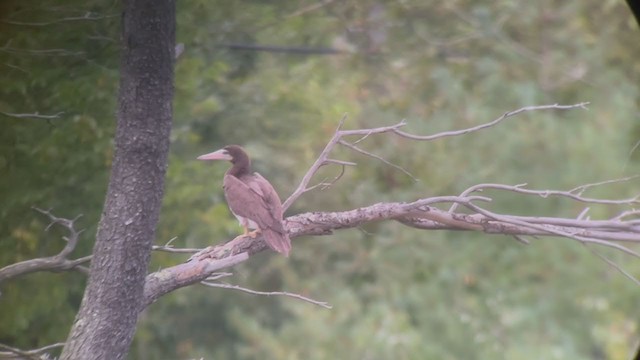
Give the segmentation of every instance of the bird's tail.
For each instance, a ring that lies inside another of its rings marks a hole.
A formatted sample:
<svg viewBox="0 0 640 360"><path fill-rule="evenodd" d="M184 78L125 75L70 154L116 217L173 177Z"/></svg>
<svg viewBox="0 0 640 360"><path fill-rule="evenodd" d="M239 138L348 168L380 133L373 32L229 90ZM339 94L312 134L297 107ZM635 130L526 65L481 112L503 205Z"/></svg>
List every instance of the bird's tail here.
<svg viewBox="0 0 640 360"><path fill-rule="evenodd" d="M274 250L288 257L289 253L291 249L291 242L289 237L286 231L281 232L271 229L267 229L262 231L262 233L268 246Z"/></svg>

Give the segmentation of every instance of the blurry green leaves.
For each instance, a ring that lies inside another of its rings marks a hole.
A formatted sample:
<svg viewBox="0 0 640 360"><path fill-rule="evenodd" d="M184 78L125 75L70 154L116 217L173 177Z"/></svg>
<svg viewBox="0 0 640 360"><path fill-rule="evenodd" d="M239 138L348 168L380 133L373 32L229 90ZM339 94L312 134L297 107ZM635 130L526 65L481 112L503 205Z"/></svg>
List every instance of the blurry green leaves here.
<svg viewBox="0 0 640 360"><path fill-rule="evenodd" d="M201 101L197 102L193 105L192 114L196 117L201 118L212 117L216 113L222 110L223 105L218 98L214 96L209 96L211 97L206 98Z"/></svg>
<svg viewBox="0 0 640 360"><path fill-rule="evenodd" d="M18 2L3 2L10 10L2 13L0 43L7 46L0 54L3 82L0 92L0 111L14 113L62 114L58 119L50 120L27 118L18 119L0 115L2 126L0 133L0 197L0 266L30 258L55 255L64 245L63 234L54 227L49 233L44 231L47 224L31 207L53 208L56 215L71 218L84 214L78 225L85 231L73 256L88 255L93 244L92 238L99 216L106 187L114 120L117 83L117 45L109 38L118 39L118 16L114 17L110 6L98 1L68 2L64 5L54 1ZM15 346L29 348L63 340L77 308L85 277L77 273L52 274L44 273L23 277L2 286L2 302L9 311L2 312L0 339ZM53 22L49 25L11 25L11 21L31 24ZM62 20L84 16L99 18L73 21Z"/></svg>

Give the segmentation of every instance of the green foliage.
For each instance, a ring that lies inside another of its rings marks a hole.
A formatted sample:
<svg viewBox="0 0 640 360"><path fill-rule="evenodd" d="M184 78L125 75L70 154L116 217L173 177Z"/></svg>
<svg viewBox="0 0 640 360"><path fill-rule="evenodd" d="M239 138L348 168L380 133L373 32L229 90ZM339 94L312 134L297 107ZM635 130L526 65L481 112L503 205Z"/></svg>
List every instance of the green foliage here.
<svg viewBox="0 0 640 360"><path fill-rule="evenodd" d="M2 6L0 65L3 76L3 85L0 89L0 111L6 113L51 115L63 112L58 119L20 118L0 114L0 175L0 266L37 257L55 255L65 246L62 238L66 233L55 225L47 232L48 219L32 210L32 206L52 208L55 215L71 218L84 214L78 222L78 229L86 229L73 255L78 257L91 253L92 242L104 198L110 162L114 119L117 70L116 44L118 21L115 9L98 1L70 1L64 6L55 1L3 1ZM2 285L1 303L6 310L0 316L0 342L27 348L63 341L79 305L85 280L83 275L42 273L30 275ZM79 19L84 16L100 19Z"/></svg>
<svg viewBox="0 0 640 360"><path fill-rule="evenodd" d="M589 110L529 112L477 133L430 142L416 142L387 135L368 138L359 145L410 171L419 182L380 162L339 148L333 157L356 162L331 189L305 194L288 212L344 210L383 201L410 201L420 197L456 194L476 183L528 184L535 189L562 189L636 173L640 151L628 154L640 137L637 116L640 104L638 30L623 3L610 1L528 3L512 1L405 2L341 1L314 8L315 4L253 1L237 2L203 1L178 2L178 39L187 49L177 61L174 131L158 245L176 237L175 246L202 247L236 236L240 229L224 203L220 181L227 165L196 162L195 157L230 143L243 144L252 155L254 167L271 181L285 199L330 138L343 114L348 113L345 128L383 126L407 119L406 131L422 135L479 125L522 106L590 101ZM188 358L389 359L625 359L637 333L638 288L580 244L558 239L534 239L528 247L511 239L481 234L420 231L386 222L328 236L295 240L291 259L263 254L236 268L230 282L258 290L286 290L328 301L335 307L330 311L288 298L255 296L226 290L191 287L166 296L143 313L131 357L137 359ZM116 92L118 17L31 27L0 22L2 38L13 48L36 49L59 48L83 54L75 56L34 56L1 51L4 80L0 95L0 112L66 113L57 121L6 118L0 137L0 265L58 252L62 231L43 235L46 220L30 211L30 206L53 207L59 216L85 215L81 225L88 228L76 254L88 254L104 195L111 152ZM84 279L77 274L39 274L3 284L1 301L13 312L0 314L0 341L26 347L62 340L79 301ZM576 217L585 205L564 200L491 192L491 210L527 215ZM116 4L69 2L65 7L4 2L5 19L39 22L81 14L118 15ZM309 55L233 50L230 43L319 48L335 47L346 51L338 55ZM619 198L635 196L638 181L611 185L590 191L589 196ZM597 249L638 277L640 263L624 254ZM172 254L154 254L151 270L178 263L185 257ZM589 214L595 219L611 217L624 209L594 205ZM338 175L339 169L325 168L315 180Z"/></svg>

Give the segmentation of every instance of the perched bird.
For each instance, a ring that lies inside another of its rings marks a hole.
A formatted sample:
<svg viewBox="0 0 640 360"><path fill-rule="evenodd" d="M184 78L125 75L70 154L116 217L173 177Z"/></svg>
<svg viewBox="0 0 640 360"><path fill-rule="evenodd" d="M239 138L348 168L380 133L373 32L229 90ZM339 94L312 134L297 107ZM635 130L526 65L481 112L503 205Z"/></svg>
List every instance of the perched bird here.
<svg viewBox="0 0 640 360"><path fill-rule="evenodd" d="M256 237L258 233L262 233L268 246L274 250L287 256L291 248L290 239L282 223L283 213L281 200L272 185L263 177L259 174L251 171L251 163L248 155L239 145L230 145L214 152L199 156L198 160L228 160L234 165L224 174L223 187L226 200L231 211L244 229L244 236ZM256 229L251 233L249 229Z"/></svg>

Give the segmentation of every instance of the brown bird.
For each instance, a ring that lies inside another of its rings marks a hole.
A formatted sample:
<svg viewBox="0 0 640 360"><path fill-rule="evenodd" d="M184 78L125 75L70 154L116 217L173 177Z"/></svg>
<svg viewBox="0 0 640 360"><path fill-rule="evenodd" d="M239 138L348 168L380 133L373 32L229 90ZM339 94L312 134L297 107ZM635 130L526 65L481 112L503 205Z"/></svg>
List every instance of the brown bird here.
<svg viewBox="0 0 640 360"><path fill-rule="evenodd" d="M259 174L251 171L251 163L248 155L239 145L230 145L214 152L199 156L199 160L228 160L234 165L224 174L223 187L226 200L231 211L244 229L244 236L256 237L258 233L262 233L268 246L274 250L288 257L291 247L290 239L282 223L283 213L281 200L272 185L263 177ZM249 229L256 229L251 233Z"/></svg>

